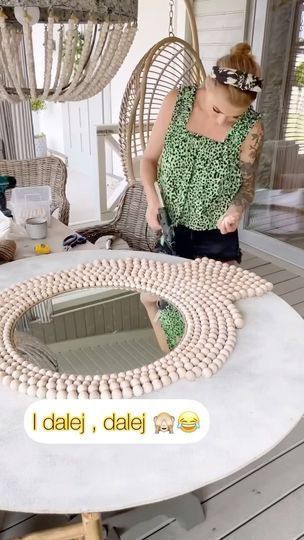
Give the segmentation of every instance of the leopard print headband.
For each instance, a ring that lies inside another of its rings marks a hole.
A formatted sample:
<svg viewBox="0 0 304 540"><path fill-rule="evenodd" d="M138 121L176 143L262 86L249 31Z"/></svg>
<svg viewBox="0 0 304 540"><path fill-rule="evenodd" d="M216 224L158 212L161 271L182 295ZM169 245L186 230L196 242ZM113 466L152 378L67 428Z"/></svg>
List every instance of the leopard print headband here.
<svg viewBox="0 0 304 540"><path fill-rule="evenodd" d="M219 82L223 84L231 85L243 91L249 91L259 93L262 89L262 79L250 73L246 73L235 69L215 66L213 66L210 74L211 78L215 79Z"/></svg>

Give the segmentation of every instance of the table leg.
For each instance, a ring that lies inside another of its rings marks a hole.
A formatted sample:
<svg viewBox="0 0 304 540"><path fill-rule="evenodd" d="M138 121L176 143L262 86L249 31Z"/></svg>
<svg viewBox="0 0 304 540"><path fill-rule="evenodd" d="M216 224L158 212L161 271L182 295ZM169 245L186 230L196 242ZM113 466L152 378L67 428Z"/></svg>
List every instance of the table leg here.
<svg viewBox="0 0 304 540"><path fill-rule="evenodd" d="M101 517L99 513L81 513L82 520L84 536L85 540L104 540L103 537L101 525Z"/></svg>
<svg viewBox="0 0 304 540"><path fill-rule="evenodd" d="M203 507L199 500L193 493L189 493L180 497L163 502L164 513L169 516L175 517L179 523L185 530L189 530L206 520L205 519L205 515Z"/></svg>
<svg viewBox="0 0 304 540"><path fill-rule="evenodd" d="M121 540L121 538L116 529L114 528L110 528L107 535L105 540Z"/></svg>
<svg viewBox="0 0 304 540"><path fill-rule="evenodd" d="M192 493L189 493L184 495L158 503L144 507L147 513L158 515L164 515L170 518L175 518L181 526L187 531L202 523L206 519L203 507L196 495Z"/></svg>
<svg viewBox="0 0 304 540"><path fill-rule="evenodd" d="M205 519L204 509L197 496L193 492L173 499L172 499L142 506L134 509L129 514L129 511L122 512L109 518L109 536L104 540L119 540L119 535L112 537L110 533L112 529L111 526L115 526L119 530L124 531L123 536L126 540L133 540L136 538L147 538L154 535L160 528L170 524L176 519L185 532L184 537L187 538L187 531L202 523Z"/></svg>

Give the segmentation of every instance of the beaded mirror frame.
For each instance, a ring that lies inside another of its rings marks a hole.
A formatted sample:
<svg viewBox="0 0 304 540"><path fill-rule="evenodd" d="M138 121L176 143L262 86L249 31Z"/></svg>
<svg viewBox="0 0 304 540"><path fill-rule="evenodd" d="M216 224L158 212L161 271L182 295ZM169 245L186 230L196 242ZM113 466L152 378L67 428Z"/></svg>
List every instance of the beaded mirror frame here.
<svg viewBox="0 0 304 540"><path fill-rule="evenodd" d="M190 381L202 376L207 378L215 374L224 364L233 350L237 339L237 331L244 323L241 313L235 305L236 300L262 295L272 290L272 284L253 273L235 266L205 258L181 263L171 263L150 259L135 258L99 259L61 272L49 273L14 285L0 292L0 378L4 384L15 390L33 397L54 399L101 398L125 398L138 397L184 378ZM184 319L185 333L176 348L161 358L148 365L143 364L141 368L111 374L81 375L61 373L48 369L40 368L24 358L14 344L14 331L20 317L40 302L66 292L97 287L107 287L149 292L161 297L178 309Z"/></svg>

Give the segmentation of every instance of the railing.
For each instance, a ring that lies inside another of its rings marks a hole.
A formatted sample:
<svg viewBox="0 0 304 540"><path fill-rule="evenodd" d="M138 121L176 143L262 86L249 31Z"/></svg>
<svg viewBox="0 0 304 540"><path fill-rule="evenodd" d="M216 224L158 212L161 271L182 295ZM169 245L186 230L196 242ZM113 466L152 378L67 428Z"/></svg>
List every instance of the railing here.
<svg viewBox="0 0 304 540"><path fill-rule="evenodd" d="M65 164L68 168L68 157L64 154L56 150L55 150L48 148L47 149L47 154L51 156L59 157Z"/></svg>
<svg viewBox="0 0 304 540"><path fill-rule="evenodd" d="M97 141L98 168L100 207L101 215L105 214L110 211L115 207L127 185L122 173L118 175L113 173L114 161L119 168L120 164L120 150L118 142L115 137L118 135L118 127L117 123L112 125L100 125L96 127ZM109 183L112 179L113 186L109 189Z"/></svg>

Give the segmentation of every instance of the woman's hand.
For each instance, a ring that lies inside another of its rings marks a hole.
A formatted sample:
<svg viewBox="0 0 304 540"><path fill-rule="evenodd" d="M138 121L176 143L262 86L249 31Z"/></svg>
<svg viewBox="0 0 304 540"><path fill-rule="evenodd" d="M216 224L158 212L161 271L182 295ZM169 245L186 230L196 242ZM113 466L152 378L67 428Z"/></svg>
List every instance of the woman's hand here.
<svg viewBox="0 0 304 540"><path fill-rule="evenodd" d="M220 230L221 234L225 234L234 232L237 230L242 214L241 212L232 208L227 211L225 215L221 217L217 224L218 229Z"/></svg>
<svg viewBox="0 0 304 540"><path fill-rule="evenodd" d="M148 205L146 213L146 219L149 226L152 230L157 231L161 230L161 227L158 218L158 213L159 207L156 205Z"/></svg>

